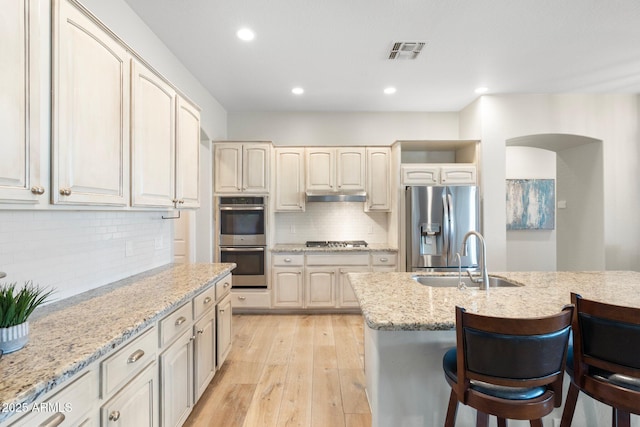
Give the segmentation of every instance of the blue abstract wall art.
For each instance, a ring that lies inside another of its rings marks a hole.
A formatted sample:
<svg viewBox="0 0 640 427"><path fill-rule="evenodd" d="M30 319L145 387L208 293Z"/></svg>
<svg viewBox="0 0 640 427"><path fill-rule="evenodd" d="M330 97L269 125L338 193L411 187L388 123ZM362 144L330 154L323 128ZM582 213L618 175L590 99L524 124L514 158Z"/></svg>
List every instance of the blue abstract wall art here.
<svg viewBox="0 0 640 427"><path fill-rule="evenodd" d="M555 227L555 180L551 179L506 179L507 230L553 230Z"/></svg>

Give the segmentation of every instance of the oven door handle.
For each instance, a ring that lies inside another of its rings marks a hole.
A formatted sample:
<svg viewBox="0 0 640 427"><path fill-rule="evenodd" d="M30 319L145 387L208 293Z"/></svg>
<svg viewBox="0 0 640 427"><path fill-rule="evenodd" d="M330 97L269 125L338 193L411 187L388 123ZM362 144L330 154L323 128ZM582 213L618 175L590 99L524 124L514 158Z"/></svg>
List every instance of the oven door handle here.
<svg viewBox="0 0 640 427"><path fill-rule="evenodd" d="M223 252L239 252L237 251L245 252L249 251L256 252L264 252L266 248L262 247L220 247L220 251Z"/></svg>
<svg viewBox="0 0 640 427"><path fill-rule="evenodd" d="M225 206L221 206L218 208L222 211L264 211L264 206L245 206L239 207Z"/></svg>

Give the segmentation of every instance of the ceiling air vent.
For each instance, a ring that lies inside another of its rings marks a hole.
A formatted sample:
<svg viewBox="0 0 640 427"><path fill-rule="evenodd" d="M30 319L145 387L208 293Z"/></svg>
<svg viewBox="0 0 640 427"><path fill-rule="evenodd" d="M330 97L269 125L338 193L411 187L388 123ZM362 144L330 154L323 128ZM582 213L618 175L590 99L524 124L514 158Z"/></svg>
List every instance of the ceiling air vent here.
<svg viewBox="0 0 640 427"><path fill-rule="evenodd" d="M388 59L394 60L401 59L416 59L419 54L426 43L424 42L394 42L389 55Z"/></svg>

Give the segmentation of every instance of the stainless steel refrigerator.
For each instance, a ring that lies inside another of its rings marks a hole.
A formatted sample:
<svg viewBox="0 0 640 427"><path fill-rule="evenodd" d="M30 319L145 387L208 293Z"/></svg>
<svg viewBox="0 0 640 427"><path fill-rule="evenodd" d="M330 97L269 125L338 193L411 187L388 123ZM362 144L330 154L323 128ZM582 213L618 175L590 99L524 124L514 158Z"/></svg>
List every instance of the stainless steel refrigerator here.
<svg viewBox="0 0 640 427"><path fill-rule="evenodd" d="M465 234L470 230L480 231L478 190L476 186L410 186L405 188L406 216L406 271L454 271L458 268L457 252L461 255L462 269L478 268L478 243L475 237L469 238L467 244L467 255L463 256L462 240Z"/></svg>

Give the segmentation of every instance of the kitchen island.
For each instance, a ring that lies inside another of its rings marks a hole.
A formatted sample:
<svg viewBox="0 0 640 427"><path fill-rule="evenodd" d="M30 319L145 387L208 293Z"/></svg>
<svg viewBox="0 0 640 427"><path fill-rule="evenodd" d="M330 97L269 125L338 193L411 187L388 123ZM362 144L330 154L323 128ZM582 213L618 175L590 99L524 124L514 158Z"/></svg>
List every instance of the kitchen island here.
<svg viewBox="0 0 640 427"><path fill-rule="evenodd" d="M228 275L237 266L233 263L219 264L169 264L69 298L46 305L36 310L30 319L30 341L23 349L3 356L0 360L0 425L12 422L15 415L21 415L31 408L31 404L57 391L89 370L97 370L96 363L123 348L128 342L152 328L161 319L193 298L217 280ZM88 408L70 407L71 411L80 412ZM152 339L156 348L157 337Z"/></svg>
<svg viewBox="0 0 640 427"><path fill-rule="evenodd" d="M570 291L578 292L586 298L622 305L640 307L640 272L540 272L496 273L491 275L505 278L521 285L517 287L494 288L484 291L474 288L463 289L425 286L412 279L413 273L350 273L348 277L360 304L365 324L365 371L367 383L367 394L371 408L373 427L401 426L406 427L443 425L450 390L442 371L442 356L448 348L455 346L455 306L461 306L474 313L504 317L541 317L559 312L564 305L570 303ZM610 409L581 394L574 419L574 426L595 427L610 424ZM475 425L475 411L460 404L456 426L462 427ZM543 420L545 427L555 427L554 420L560 418L562 407L555 410ZM512 426L526 426L529 422L510 422ZM632 417L632 426L640 425L637 417ZM564 394L569 384L566 376Z"/></svg>

